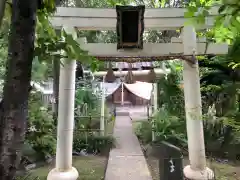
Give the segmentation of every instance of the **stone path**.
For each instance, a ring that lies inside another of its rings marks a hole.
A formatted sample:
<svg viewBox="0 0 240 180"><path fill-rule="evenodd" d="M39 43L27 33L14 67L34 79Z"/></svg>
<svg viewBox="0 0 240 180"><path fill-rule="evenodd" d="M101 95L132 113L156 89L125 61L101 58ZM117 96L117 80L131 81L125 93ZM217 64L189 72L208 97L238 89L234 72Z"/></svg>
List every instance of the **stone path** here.
<svg viewBox="0 0 240 180"><path fill-rule="evenodd" d="M110 152L107 169L105 176L105 180L152 180L147 164L139 143L137 138L133 132L132 123L129 116L117 116L115 122L114 132L114 136L116 139L116 148L113 148Z"/></svg>
<svg viewBox="0 0 240 180"><path fill-rule="evenodd" d="M117 107L117 111L119 114L123 114L127 112L133 121L147 121L148 117L147 108L147 106L131 106L129 107L125 106L123 107ZM151 107L150 110L149 114L151 114Z"/></svg>

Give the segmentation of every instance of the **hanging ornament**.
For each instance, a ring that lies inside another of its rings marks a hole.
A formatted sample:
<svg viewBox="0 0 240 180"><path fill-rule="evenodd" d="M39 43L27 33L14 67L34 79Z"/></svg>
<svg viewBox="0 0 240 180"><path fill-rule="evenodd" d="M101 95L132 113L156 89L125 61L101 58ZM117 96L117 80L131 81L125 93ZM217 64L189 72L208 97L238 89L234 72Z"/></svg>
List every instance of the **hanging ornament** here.
<svg viewBox="0 0 240 180"><path fill-rule="evenodd" d="M156 74L153 67L152 69L151 67L151 69L148 74L148 78L147 78L150 83L152 83L156 82Z"/></svg>
<svg viewBox="0 0 240 180"><path fill-rule="evenodd" d="M129 67L127 75L125 77L125 83L130 84L131 84L135 83L135 79L132 71L132 65L133 64L129 63Z"/></svg>
<svg viewBox="0 0 240 180"><path fill-rule="evenodd" d="M105 82L112 83L116 81L116 76L114 75L114 71L113 71L111 62L109 62L109 65L108 70L105 77Z"/></svg>

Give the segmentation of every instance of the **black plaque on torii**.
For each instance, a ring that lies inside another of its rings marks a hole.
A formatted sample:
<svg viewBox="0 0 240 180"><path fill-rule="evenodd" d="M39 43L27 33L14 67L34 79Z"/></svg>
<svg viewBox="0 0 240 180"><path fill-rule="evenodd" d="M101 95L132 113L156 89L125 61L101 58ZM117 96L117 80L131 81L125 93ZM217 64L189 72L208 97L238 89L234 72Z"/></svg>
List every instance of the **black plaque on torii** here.
<svg viewBox="0 0 240 180"><path fill-rule="evenodd" d="M143 42L144 22L144 17L145 7L144 5L136 6L121 6L117 5L116 7L117 17L117 25L116 29L117 33L117 49L135 49L135 48L139 49L143 49Z"/></svg>

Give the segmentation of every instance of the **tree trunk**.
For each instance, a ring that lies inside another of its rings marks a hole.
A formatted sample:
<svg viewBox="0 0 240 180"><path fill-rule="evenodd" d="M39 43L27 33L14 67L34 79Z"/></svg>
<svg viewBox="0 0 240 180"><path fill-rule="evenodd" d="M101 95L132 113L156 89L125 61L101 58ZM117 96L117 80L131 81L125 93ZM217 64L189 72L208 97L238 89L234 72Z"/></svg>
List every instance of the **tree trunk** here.
<svg viewBox="0 0 240 180"><path fill-rule="evenodd" d="M4 88L3 91L3 102L1 110L0 123L0 174L1 180L12 180L14 177L21 158L21 149L24 142L26 123L28 112L28 100L31 76L32 63L34 54L34 47L37 4L37 0L12 0L12 8L11 27L9 39L9 52L7 64L7 68Z"/></svg>
<svg viewBox="0 0 240 180"><path fill-rule="evenodd" d="M58 111L59 93L59 84L60 68L60 60L54 59L53 62L53 92L55 101L54 104L54 121L56 121L55 123L57 124Z"/></svg>

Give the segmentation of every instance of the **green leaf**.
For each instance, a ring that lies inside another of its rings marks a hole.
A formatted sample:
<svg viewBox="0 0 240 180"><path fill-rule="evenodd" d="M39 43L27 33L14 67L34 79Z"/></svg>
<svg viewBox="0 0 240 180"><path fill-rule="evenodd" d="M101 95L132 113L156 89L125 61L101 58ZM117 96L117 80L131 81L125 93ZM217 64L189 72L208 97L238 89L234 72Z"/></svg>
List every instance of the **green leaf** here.
<svg viewBox="0 0 240 180"><path fill-rule="evenodd" d="M165 7L166 1L167 0L161 0L161 7Z"/></svg>
<svg viewBox="0 0 240 180"><path fill-rule="evenodd" d="M184 17L187 18L195 17L194 16L195 12L191 11L188 11L184 13Z"/></svg>
<svg viewBox="0 0 240 180"><path fill-rule="evenodd" d="M219 15L220 14L224 11L226 11L224 10L228 7L226 5L222 5L222 7L221 5L218 11Z"/></svg>
<svg viewBox="0 0 240 180"><path fill-rule="evenodd" d="M233 64L232 68L235 69L240 66L240 63L238 63L234 65Z"/></svg>
<svg viewBox="0 0 240 180"><path fill-rule="evenodd" d="M202 13L204 17L210 16L209 15L209 11L205 9L203 9Z"/></svg>

